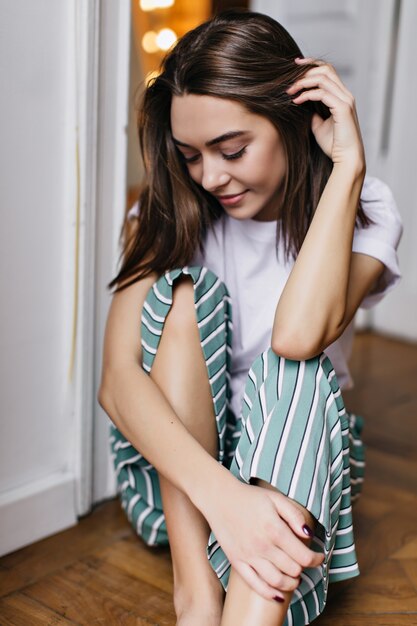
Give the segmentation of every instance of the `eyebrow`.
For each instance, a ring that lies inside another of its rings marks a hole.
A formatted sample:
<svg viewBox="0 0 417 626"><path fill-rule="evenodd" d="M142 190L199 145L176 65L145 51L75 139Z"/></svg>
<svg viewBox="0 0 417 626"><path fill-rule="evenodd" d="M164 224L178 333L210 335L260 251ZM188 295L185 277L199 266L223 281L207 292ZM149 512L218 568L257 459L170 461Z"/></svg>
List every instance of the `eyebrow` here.
<svg viewBox="0 0 417 626"><path fill-rule="evenodd" d="M205 143L206 147L210 147L219 143L235 138L250 132L245 130L240 130L238 131L231 131L223 134ZM178 140L173 138L174 143L178 145L184 147L191 148L193 147Z"/></svg>

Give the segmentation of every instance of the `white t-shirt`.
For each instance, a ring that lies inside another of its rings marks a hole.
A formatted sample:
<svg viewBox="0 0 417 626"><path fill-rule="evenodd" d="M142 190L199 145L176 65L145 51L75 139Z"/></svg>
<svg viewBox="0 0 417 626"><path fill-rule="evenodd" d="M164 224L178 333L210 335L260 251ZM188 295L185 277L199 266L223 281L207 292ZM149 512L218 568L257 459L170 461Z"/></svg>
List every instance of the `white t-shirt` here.
<svg viewBox="0 0 417 626"><path fill-rule="evenodd" d="M231 371L231 409L239 417L247 373L254 359L270 346L273 323L276 307L294 262L284 262L282 247L278 249L278 259L276 255L276 222L262 222L251 219L237 220L223 213L206 235L204 255L197 251L190 265L203 265L209 268L226 284L232 300L233 332ZM397 249L402 233L402 222L391 192L387 185L378 179L366 175L361 194L364 210L375 223L365 228L355 228L352 250L372 256L384 263L385 269L372 293L367 295L361 304L361 308L370 308L378 302L396 285L400 278L397 254ZM347 363L350 356L354 329L352 322L340 337L325 350L333 364L341 389L347 389L353 386ZM129 212L129 216L137 214L138 208L136 204Z"/></svg>

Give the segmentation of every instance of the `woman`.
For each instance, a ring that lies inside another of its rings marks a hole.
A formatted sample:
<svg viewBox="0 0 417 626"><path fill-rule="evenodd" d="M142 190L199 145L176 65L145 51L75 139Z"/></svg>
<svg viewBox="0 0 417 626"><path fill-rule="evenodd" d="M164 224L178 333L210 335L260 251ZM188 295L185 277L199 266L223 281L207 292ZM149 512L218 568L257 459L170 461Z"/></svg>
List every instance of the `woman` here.
<svg viewBox="0 0 417 626"><path fill-rule="evenodd" d="M174 603L179 626L308 624L324 610L329 582L358 575L350 502L359 495L364 467L361 418L346 412L340 390L351 384L346 363L352 339L352 319L359 306L374 305L399 279L396 250L401 234L401 223L388 187L375 179L365 179L365 158L354 100L331 65L302 57L300 49L283 27L269 17L252 12L225 12L186 34L165 58L160 75L147 87L139 117L139 133L147 180L140 197L136 235L126 248L122 268L109 286L117 287L107 321L99 402L112 419L111 440L122 503L133 526L148 545L170 544L174 577Z"/></svg>

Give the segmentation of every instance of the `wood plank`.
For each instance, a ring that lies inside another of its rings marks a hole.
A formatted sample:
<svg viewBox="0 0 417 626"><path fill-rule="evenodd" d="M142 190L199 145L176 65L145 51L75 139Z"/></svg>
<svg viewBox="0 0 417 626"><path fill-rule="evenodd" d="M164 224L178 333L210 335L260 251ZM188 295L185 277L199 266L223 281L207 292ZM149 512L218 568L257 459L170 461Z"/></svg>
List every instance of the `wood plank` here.
<svg viewBox="0 0 417 626"><path fill-rule="evenodd" d="M400 560L413 559L417 559L417 538L408 542L401 548L392 555L391 558Z"/></svg>
<svg viewBox="0 0 417 626"><path fill-rule="evenodd" d="M47 574L74 562L98 548L103 547L125 537L137 537L126 517L118 498L97 505L90 514L80 519L80 523L76 526L37 542L5 556L0 559L0 596L6 595L38 580Z"/></svg>
<svg viewBox="0 0 417 626"><path fill-rule="evenodd" d="M172 564L170 555L166 558L162 558L162 555L157 555L150 550L146 545L130 538L113 543L113 544L101 550L95 551L94 556L107 563L115 566L127 574L133 577L148 583L172 595L173 591L173 579Z"/></svg>
<svg viewBox="0 0 417 626"><path fill-rule="evenodd" d="M162 626L171 626L175 621L175 614L171 596L160 589L127 575L116 567L103 562L94 557L87 557L67 567L61 571L51 575L26 588L24 593L60 614L64 614L70 618L82 624L102 623L107 625L120 623L116 620L123 614L125 620L129 615L138 618L146 618L151 623L156 623Z"/></svg>
<svg viewBox="0 0 417 626"><path fill-rule="evenodd" d="M393 511L378 521L371 525L366 526L362 525L355 529L355 540L357 547L358 560L360 569L362 575L366 574L376 566L384 562L405 545L417 537L417 510L406 512Z"/></svg>
<svg viewBox="0 0 417 626"><path fill-rule="evenodd" d="M325 611L317 621L318 626L346 626L417 626L417 615L415 614L396 613L392 614L378 614L368 615L364 613L362 614L353 616L347 615L341 619Z"/></svg>
<svg viewBox="0 0 417 626"><path fill-rule="evenodd" d="M413 559L409 558L410 559L402 559L398 562L400 567L404 572L410 582L413 586L417 595L417 559Z"/></svg>
<svg viewBox="0 0 417 626"><path fill-rule="evenodd" d="M349 615L365 613L371 615L379 613L417 613L417 596L413 586L397 561L388 559L375 567L369 572L356 579L355 583L346 588L343 594L338 594L338 602L332 605L332 614L337 615Z"/></svg>
<svg viewBox="0 0 417 626"><path fill-rule="evenodd" d="M46 607L21 593L17 593L4 598L0 599L0 620L1 626L34 626L57 625L68 626L76 624L76 623Z"/></svg>
<svg viewBox="0 0 417 626"><path fill-rule="evenodd" d="M365 479L363 495L354 505L358 511L365 512L372 516L373 514L370 510L374 505L381 513L383 509L390 510L404 507L411 510L415 507L417 496L406 488L399 484L390 485L381 481L377 470L372 467L372 458L365 471Z"/></svg>
<svg viewBox="0 0 417 626"><path fill-rule="evenodd" d="M398 455L392 454L387 451L382 451L369 446L366 452L366 460L367 464L365 474L377 480L382 484L391 486L395 488L399 487L417 495L417 462L408 458L402 458Z"/></svg>

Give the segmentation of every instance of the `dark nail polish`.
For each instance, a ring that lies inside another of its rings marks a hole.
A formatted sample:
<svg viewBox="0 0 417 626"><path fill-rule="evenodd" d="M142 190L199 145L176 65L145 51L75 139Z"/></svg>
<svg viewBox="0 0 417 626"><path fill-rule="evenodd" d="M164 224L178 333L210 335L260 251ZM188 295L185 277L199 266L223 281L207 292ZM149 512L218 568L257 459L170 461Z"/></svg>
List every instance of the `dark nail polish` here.
<svg viewBox="0 0 417 626"><path fill-rule="evenodd" d="M282 602L280 603L284 602L284 599L278 596L274 596L274 598L273 599L278 602Z"/></svg>
<svg viewBox="0 0 417 626"><path fill-rule="evenodd" d="M314 536L313 532L308 525L304 524L302 528L303 532L309 537L312 538Z"/></svg>

